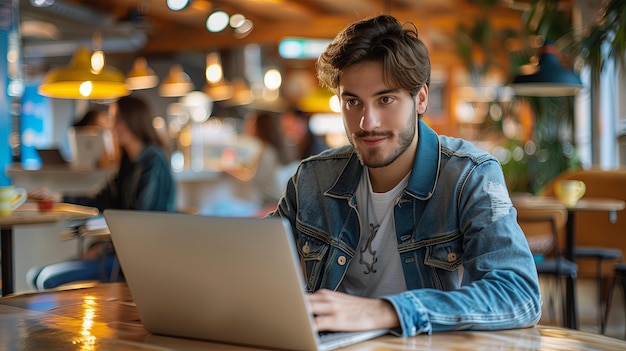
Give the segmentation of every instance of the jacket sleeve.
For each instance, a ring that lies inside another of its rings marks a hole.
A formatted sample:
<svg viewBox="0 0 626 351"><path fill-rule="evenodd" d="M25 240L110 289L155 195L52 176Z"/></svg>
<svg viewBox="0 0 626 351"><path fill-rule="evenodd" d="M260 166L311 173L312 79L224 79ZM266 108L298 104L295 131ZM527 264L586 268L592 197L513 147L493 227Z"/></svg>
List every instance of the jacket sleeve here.
<svg viewBox="0 0 626 351"><path fill-rule="evenodd" d="M529 327L537 323L541 315L541 298L535 264L524 234L517 223L516 212L512 204L497 162L485 162L477 167L459 187L460 194L457 205L459 214L457 226L462 236L462 262L464 283L458 288L446 291L430 288L416 289L385 297L395 308L401 323L401 333L406 336L439 331L471 329L476 330L490 330ZM444 179L443 184L450 184Z"/></svg>

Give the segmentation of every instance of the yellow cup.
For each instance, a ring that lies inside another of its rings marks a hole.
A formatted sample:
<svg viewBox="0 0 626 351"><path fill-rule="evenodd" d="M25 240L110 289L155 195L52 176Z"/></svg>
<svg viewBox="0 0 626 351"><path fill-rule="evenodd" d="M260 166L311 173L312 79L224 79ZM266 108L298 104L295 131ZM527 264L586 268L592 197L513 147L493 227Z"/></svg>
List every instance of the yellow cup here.
<svg viewBox="0 0 626 351"><path fill-rule="evenodd" d="M575 180L560 180L555 185L555 195L565 206L570 207L575 206L580 198L585 194L586 188L585 183L581 181Z"/></svg>
<svg viewBox="0 0 626 351"><path fill-rule="evenodd" d="M23 204L27 199L27 191L23 188L16 187L12 186L0 186L0 216L7 216L11 215L13 211Z"/></svg>

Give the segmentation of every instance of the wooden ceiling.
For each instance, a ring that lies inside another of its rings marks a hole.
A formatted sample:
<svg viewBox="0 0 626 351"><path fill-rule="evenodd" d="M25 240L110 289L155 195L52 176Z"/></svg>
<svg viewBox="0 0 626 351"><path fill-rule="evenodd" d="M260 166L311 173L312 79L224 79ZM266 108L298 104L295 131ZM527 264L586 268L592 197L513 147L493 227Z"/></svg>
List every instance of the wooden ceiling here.
<svg viewBox="0 0 626 351"><path fill-rule="evenodd" d="M365 16L387 13L395 16L401 20L412 20L429 46L433 57L444 60L454 57L459 23L470 27L478 18L487 17L495 30L508 29L518 31L521 26L520 19L529 0L455 0L213 0L193 0L189 6L181 11L175 12L167 8L165 0L57 0L57 5L65 5L60 9L34 8L28 0L20 0L22 21L35 19L54 23L58 31L55 39L24 36L25 56L33 58L40 56L62 56L60 51L64 44L81 41L89 43L94 32L100 33L104 41L115 39L128 41L127 49L135 54L149 55L178 53L191 51L206 52L210 50L240 47L250 43L276 45L283 37L331 38L349 23ZM239 13L254 22L254 30L244 38L237 38L230 28L220 33L209 33L205 28L206 17L215 8L221 8L230 14ZM132 39L139 31L144 37ZM47 50L37 46L48 45ZM493 4L486 8L485 3Z"/></svg>

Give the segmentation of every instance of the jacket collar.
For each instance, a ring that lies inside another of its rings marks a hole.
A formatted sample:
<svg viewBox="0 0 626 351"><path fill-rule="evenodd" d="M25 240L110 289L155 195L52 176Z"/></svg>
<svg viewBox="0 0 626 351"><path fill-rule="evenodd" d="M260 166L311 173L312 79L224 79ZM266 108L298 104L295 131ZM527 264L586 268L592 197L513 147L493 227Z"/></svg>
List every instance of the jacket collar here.
<svg viewBox="0 0 626 351"><path fill-rule="evenodd" d="M412 196L422 200L426 200L432 196L437 182L441 156L441 145L437 134L420 119L418 129L418 144L413 167L407 187L405 191ZM333 197L348 198L353 196L364 169L353 149L344 168L337 178L334 184L325 194Z"/></svg>

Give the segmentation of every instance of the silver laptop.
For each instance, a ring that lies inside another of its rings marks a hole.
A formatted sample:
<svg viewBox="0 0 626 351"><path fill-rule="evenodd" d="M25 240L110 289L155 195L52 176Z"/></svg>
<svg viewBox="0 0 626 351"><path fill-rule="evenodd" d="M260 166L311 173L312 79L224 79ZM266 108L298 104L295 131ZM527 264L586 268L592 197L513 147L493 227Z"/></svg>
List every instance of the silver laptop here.
<svg viewBox="0 0 626 351"><path fill-rule="evenodd" d="M290 229L286 221L277 218L271 219L221 217L211 217L187 214L120 210L105 210L104 216L124 274L145 329L153 334L248 345L266 348L296 350L330 350L386 334L384 329L369 332L318 334L305 295L304 284Z"/></svg>

